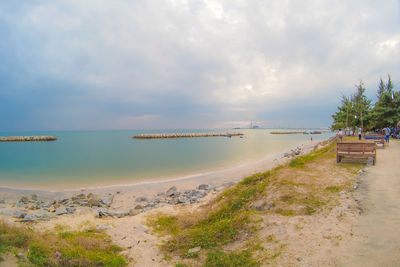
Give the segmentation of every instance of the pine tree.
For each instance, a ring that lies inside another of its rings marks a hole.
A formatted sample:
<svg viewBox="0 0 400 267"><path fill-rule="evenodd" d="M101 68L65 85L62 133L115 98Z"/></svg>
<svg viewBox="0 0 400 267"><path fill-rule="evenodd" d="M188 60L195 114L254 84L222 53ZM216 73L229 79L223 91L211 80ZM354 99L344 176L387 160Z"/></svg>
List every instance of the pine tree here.
<svg viewBox="0 0 400 267"><path fill-rule="evenodd" d="M365 89L364 85L362 81L360 81L358 85L355 85L357 91L356 92L352 97L353 106L354 106L355 123L354 127L360 127L363 129L365 125L369 125L369 115L371 104L371 100L367 99L365 95Z"/></svg>
<svg viewBox="0 0 400 267"><path fill-rule="evenodd" d="M379 97L372 111L372 124L374 128L378 128L380 129L386 127L391 127L395 126L399 123L400 119L400 91L395 91L393 83L392 83L390 75L388 75L388 80L386 84L381 81L379 85L378 90ZM382 83L383 85L383 92L382 89Z"/></svg>

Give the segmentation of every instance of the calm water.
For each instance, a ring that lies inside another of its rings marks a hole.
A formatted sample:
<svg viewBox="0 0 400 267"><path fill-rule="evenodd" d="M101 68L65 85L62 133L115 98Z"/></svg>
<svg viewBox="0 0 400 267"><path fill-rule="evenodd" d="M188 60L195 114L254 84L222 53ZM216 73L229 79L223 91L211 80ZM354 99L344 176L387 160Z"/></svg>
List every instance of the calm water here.
<svg viewBox="0 0 400 267"><path fill-rule="evenodd" d="M210 132L210 130L203 130L137 131L133 130L113 131L76 131L20 132L0 133L1 136L16 135L55 135L60 140L52 142L28 142L0 143L0 186L44 187L57 184L66 184L73 185L102 183L113 184L124 182L132 182L154 178L177 177L192 174L200 173L244 163L283 151L294 146L300 142L309 140L310 136L301 134L291 135L271 135L269 130L259 129L255 130L236 130L245 134L244 138L234 137L230 138L224 137L165 139L143 140L131 139L135 135L141 133L174 132ZM326 139L333 134L324 133L320 135L313 135L314 140Z"/></svg>

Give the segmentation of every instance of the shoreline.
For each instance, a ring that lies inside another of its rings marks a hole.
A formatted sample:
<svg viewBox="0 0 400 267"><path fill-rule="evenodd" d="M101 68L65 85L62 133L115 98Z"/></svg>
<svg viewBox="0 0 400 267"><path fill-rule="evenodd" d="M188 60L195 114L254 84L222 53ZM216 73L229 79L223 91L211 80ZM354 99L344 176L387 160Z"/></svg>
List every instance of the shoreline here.
<svg viewBox="0 0 400 267"><path fill-rule="evenodd" d="M84 192L88 191L103 194L110 192L115 192L138 191L138 192L149 191L155 194L156 187L159 191L165 190L165 188L172 184L182 185L184 190L196 183L200 184L207 183L218 186L228 182L232 182L236 183L245 177L258 172L263 172L283 163L289 159L283 155L288 154L296 148L301 148L301 154L306 154L313 150L318 144L327 140L321 141L302 141L298 143L293 147L258 159L249 160L238 165L233 164L216 169L208 170L204 172L189 174L162 176L164 177L145 179L139 179L135 182L121 181L115 181L115 184L108 184L101 181L95 184L83 184L69 188L61 189L70 186L67 184L57 184L57 188L53 189L52 188L32 187L15 184L4 186L0 186L0 197L2 192L6 192L18 194L29 194L38 193L48 195L70 195L79 192Z"/></svg>

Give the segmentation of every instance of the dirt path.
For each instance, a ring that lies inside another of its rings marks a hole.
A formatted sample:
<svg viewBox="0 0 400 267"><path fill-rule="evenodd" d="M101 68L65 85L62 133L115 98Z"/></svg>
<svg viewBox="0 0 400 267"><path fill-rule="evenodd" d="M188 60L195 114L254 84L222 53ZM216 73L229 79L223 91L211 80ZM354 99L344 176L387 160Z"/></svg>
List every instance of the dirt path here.
<svg viewBox="0 0 400 267"><path fill-rule="evenodd" d="M362 184L360 189L355 196L358 200L362 208L363 212L357 219L353 225L354 238L346 247L341 260L343 266L400 266L400 142L391 141L390 146L384 149L379 149L377 163L375 167L369 167L366 173L362 179Z"/></svg>

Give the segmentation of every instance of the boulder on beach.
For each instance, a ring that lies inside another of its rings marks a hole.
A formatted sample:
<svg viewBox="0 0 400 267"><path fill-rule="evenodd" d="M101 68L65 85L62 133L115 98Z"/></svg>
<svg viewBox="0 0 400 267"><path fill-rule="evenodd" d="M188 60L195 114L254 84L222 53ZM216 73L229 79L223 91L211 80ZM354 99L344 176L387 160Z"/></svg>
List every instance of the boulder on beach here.
<svg viewBox="0 0 400 267"><path fill-rule="evenodd" d="M170 197L179 195L180 193L175 186L173 186L167 190L166 193L167 196Z"/></svg>
<svg viewBox="0 0 400 267"><path fill-rule="evenodd" d="M67 214L68 212L66 208L67 207L60 207L56 209L55 212L56 215L60 215Z"/></svg>
<svg viewBox="0 0 400 267"><path fill-rule="evenodd" d="M102 197L100 200L102 203L108 206L110 206L112 204L113 200L113 196L104 196L106 197Z"/></svg>
<svg viewBox="0 0 400 267"><path fill-rule="evenodd" d="M135 200L135 202L144 202L149 200L145 197L137 197Z"/></svg>

